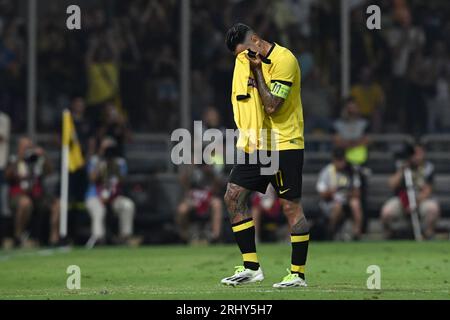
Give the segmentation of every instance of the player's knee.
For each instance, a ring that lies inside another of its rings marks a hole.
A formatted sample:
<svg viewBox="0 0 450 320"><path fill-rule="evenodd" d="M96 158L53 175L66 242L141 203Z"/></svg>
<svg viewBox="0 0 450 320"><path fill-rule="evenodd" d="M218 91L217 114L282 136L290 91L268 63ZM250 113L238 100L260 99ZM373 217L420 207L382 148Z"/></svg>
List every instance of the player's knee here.
<svg viewBox="0 0 450 320"><path fill-rule="evenodd" d="M104 207L99 207L94 213L95 216L102 219L106 216L106 208Z"/></svg>
<svg viewBox="0 0 450 320"><path fill-rule="evenodd" d="M393 211L391 207L387 204L386 204L382 207L381 212L381 220L386 221L390 219L393 215Z"/></svg>
<svg viewBox="0 0 450 320"><path fill-rule="evenodd" d="M350 201L350 207L352 211L353 216L358 218L362 217L362 209L360 200L357 198L352 198Z"/></svg>
<svg viewBox="0 0 450 320"><path fill-rule="evenodd" d="M352 197L349 202L351 207L357 210L361 209L361 205L360 198L358 197Z"/></svg>
<svg viewBox="0 0 450 320"><path fill-rule="evenodd" d="M227 189L227 191L224 196L224 202L226 206L229 211L232 209L232 205L234 201L233 202L233 198L229 191Z"/></svg>
<svg viewBox="0 0 450 320"><path fill-rule="evenodd" d="M242 206L245 206L247 200L245 192L246 190L236 185L232 185L228 184L227 189L224 197L224 201L228 211L230 214L234 214L238 213L238 211L242 210Z"/></svg>
<svg viewBox="0 0 450 320"><path fill-rule="evenodd" d="M280 199L280 202L283 209L283 211L287 216L298 215L301 213L301 210L299 201L293 201L284 199Z"/></svg>
<svg viewBox="0 0 450 320"><path fill-rule="evenodd" d="M27 196L21 196L18 203L20 208L23 209L27 210L31 209L32 205L32 203L31 199Z"/></svg>
<svg viewBox="0 0 450 320"><path fill-rule="evenodd" d="M340 214L343 210L343 206L341 202L337 201L334 201L332 205L332 212L336 214Z"/></svg>
<svg viewBox="0 0 450 320"><path fill-rule="evenodd" d="M211 206L213 210L216 210L221 212L222 210L223 204L222 206L222 201L217 197L213 197L211 200Z"/></svg>
<svg viewBox="0 0 450 320"><path fill-rule="evenodd" d="M123 198L121 204L123 211L130 215L133 215L135 210L135 205L133 201L131 199L127 198Z"/></svg>
<svg viewBox="0 0 450 320"><path fill-rule="evenodd" d="M437 219L439 216L439 212L440 212L438 204L434 201L431 201L427 202L424 208L425 216L426 216L430 219Z"/></svg>
<svg viewBox="0 0 450 320"><path fill-rule="evenodd" d="M184 216L188 214L189 210L189 206L187 202L188 201L184 201L180 203L177 208L177 216Z"/></svg>
<svg viewBox="0 0 450 320"><path fill-rule="evenodd" d="M99 199L90 199L87 206L89 214L93 219L97 218L99 219L103 218L106 214L106 209Z"/></svg>
<svg viewBox="0 0 450 320"><path fill-rule="evenodd" d="M294 233L302 233L309 232L309 228L308 224L304 215L299 201L293 201L284 199L280 199L281 204L284 213L287 219L290 226L291 226Z"/></svg>

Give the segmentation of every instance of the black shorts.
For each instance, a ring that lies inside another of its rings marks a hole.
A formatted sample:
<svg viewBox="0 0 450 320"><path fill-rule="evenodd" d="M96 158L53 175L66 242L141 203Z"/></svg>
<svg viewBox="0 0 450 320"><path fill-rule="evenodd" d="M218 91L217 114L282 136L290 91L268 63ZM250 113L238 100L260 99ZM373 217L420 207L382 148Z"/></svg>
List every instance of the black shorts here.
<svg viewBox="0 0 450 320"><path fill-rule="evenodd" d="M264 194L266 191L269 183L271 183L277 193L278 197L289 200L300 199L302 194L302 173L304 157L304 150L297 149L295 150L286 150L278 151L279 161L278 171L271 175L261 175L261 168L270 166L262 164L259 160L254 164L249 164L247 160L245 164L236 164L230 173L229 182L237 185L252 191L257 191Z"/></svg>

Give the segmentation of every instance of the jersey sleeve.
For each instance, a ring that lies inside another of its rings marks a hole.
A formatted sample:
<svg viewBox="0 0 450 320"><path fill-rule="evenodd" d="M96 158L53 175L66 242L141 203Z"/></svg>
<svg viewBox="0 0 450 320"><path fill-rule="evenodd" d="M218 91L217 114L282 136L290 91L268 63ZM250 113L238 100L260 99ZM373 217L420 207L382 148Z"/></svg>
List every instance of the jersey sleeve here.
<svg viewBox="0 0 450 320"><path fill-rule="evenodd" d="M127 175L128 171L128 166L126 160L123 158L119 158L118 161L118 163L120 174L123 177Z"/></svg>
<svg viewBox="0 0 450 320"><path fill-rule="evenodd" d="M97 170L98 160L96 157L93 157L88 160L88 161L86 169L88 174L91 174Z"/></svg>
<svg viewBox="0 0 450 320"><path fill-rule="evenodd" d="M329 181L326 168L323 168L319 174L319 176L316 185L316 189L318 193L322 193L327 191L329 188Z"/></svg>
<svg viewBox="0 0 450 320"><path fill-rule="evenodd" d="M283 59L281 63L275 65L272 73L272 77L270 89L272 94L278 97L285 99L288 97L290 90L295 79L296 73L298 69L298 63L296 58L292 55L286 55L286 59Z"/></svg>
<svg viewBox="0 0 450 320"><path fill-rule="evenodd" d="M352 188L355 189L360 189L361 187L361 180L359 172L353 172L352 179Z"/></svg>
<svg viewBox="0 0 450 320"><path fill-rule="evenodd" d="M425 169L425 181L427 184L432 185L434 181L434 176L435 176L434 172L435 172L433 163L427 162Z"/></svg>

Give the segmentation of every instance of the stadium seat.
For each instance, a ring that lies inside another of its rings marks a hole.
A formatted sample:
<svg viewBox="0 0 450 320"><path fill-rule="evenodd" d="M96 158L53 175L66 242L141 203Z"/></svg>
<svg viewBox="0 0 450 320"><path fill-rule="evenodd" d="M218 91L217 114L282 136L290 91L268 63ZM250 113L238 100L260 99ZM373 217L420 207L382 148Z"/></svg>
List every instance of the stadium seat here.
<svg viewBox="0 0 450 320"><path fill-rule="evenodd" d="M173 165L170 159L171 150L170 149L171 144L168 135L158 136L144 136L136 136L126 147L125 153L128 161L129 171L132 174L147 174L161 172L173 172Z"/></svg>
<svg viewBox="0 0 450 320"><path fill-rule="evenodd" d="M315 218L321 212L318 205L319 197L316 191L316 187L317 175L313 174L306 174L303 176L302 197L302 204L305 214L309 218Z"/></svg>
<svg viewBox="0 0 450 320"><path fill-rule="evenodd" d="M435 176L434 189L434 193L441 206L441 216L444 217L450 217L450 176L449 174L445 175L439 175Z"/></svg>
<svg viewBox="0 0 450 320"><path fill-rule="evenodd" d="M388 186L389 175L381 174L373 175L368 179L367 202L367 212L364 214L368 217L379 217L380 212L381 208L386 200L393 196L393 193Z"/></svg>

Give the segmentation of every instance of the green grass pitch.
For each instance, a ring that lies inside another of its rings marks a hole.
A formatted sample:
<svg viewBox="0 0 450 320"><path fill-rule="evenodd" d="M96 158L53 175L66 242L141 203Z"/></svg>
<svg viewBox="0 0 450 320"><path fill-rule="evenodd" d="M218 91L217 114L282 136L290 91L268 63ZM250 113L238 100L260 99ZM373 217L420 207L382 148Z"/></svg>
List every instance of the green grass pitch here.
<svg viewBox="0 0 450 320"><path fill-rule="evenodd" d="M307 268L308 288L297 288L285 290L272 289L272 284L283 277L290 262L290 244L258 244L258 253L266 278L263 283L236 287L227 287L219 284L220 279L231 274L234 266L241 263L238 248L233 245L203 246L163 246L132 248L102 248L90 250L74 249L67 251L55 250L28 250L0 251L0 299L252 299L450 299L450 242L370 242L348 243L312 243L310 247ZM71 290L66 289L67 276L66 270L69 265L78 265L81 269L81 290ZM366 272L367 267L373 264L381 267L381 290L370 290L365 286L369 276Z"/></svg>

